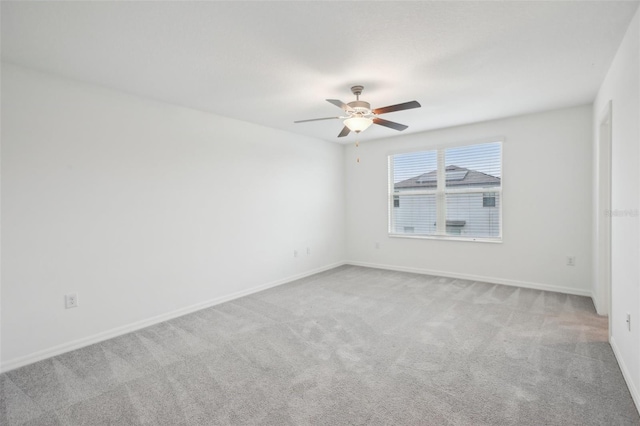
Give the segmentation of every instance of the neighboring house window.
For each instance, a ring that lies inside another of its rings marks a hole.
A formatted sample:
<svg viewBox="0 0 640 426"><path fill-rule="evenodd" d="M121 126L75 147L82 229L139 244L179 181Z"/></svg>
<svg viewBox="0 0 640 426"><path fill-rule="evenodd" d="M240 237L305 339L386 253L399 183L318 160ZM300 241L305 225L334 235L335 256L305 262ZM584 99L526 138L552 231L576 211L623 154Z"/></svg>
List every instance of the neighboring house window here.
<svg viewBox="0 0 640 426"><path fill-rule="evenodd" d="M494 193L484 193L483 196L483 207L496 207L496 198Z"/></svg>
<svg viewBox="0 0 640 426"><path fill-rule="evenodd" d="M389 156L389 195L390 211L389 234L394 235L412 234L414 236L467 238L481 240L501 240L502 142L487 143L459 146L399 154Z"/></svg>

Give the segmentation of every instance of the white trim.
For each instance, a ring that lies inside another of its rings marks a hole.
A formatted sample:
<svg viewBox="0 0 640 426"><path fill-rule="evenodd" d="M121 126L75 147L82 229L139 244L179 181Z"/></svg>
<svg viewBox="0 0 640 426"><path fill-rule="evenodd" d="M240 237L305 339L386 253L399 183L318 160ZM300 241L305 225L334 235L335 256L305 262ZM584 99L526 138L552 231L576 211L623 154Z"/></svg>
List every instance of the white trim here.
<svg viewBox="0 0 640 426"><path fill-rule="evenodd" d="M610 212L612 204L612 130L612 102L610 99L601 114L597 123L595 146L595 198L594 224L595 228L593 273L594 287L594 299L598 299L597 312L601 315L609 315L611 311L611 244L612 226Z"/></svg>
<svg viewBox="0 0 640 426"><path fill-rule="evenodd" d="M446 149L438 149L436 152L437 164L436 168L437 180L437 184L435 201L436 215L436 227L435 234L438 236L446 236L447 206L447 199L445 191L446 185Z"/></svg>
<svg viewBox="0 0 640 426"><path fill-rule="evenodd" d="M593 292L592 295L592 301L596 310L597 315L606 316L599 313L600 312L601 312L598 308L598 299L595 294L595 292ZM610 332L609 330L609 334L610 336Z"/></svg>
<svg viewBox="0 0 640 426"><path fill-rule="evenodd" d="M284 284L322 272L344 265L344 262L338 262L323 267L264 284L199 303L135 322L127 325L118 327L89 336L55 346L4 362L0 366L0 372L5 372L42 360L125 334L162 322L213 306Z"/></svg>
<svg viewBox="0 0 640 426"><path fill-rule="evenodd" d="M435 234L429 235L413 234L409 234L389 233L387 237L394 238L424 239L438 240L443 241L464 241L471 242L494 243L501 243L504 241L500 238L486 237L460 237L453 235L439 235Z"/></svg>
<svg viewBox="0 0 640 426"><path fill-rule="evenodd" d="M470 139L463 141L453 141L441 143L429 144L425 144L420 147L411 147L400 150L393 150L387 151L387 156L391 156L399 154L405 154L415 152L420 152L459 147L471 145L475 145L498 142L503 143L506 141L505 136L497 136L493 137Z"/></svg>
<svg viewBox="0 0 640 426"><path fill-rule="evenodd" d="M610 344L619 366L633 400L636 408L640 415L640 393L636 387L635 387L628 369L621 355L613 336L610 336Z"/></svg>
<svg viewBox="0 0 640 426"><path fill-rule="evenodd" d="M593 299L592 294L590 290L577 289L569 287L507 279L494 277L488 277L469 274L464 274L445 271L432 270L420 268L407 267L391 265L378 264L356 261L348 261L344 263L350 265L390 270L396 271L407 272L445 277L497 284L561 293L589 297Z"/></svg>
<svg viewBox="0 0 640 426"><path fill-rule="evenodd" d="M502 187L481 187L459 188L453 188L449 187L441 191L446 194L456 194L479 193L495 193L502 194ZM440 192L436 189L432 190L409 190L401 192L391 188L389 195L398 196L408 196L431 195L436 195Z"/></svg>

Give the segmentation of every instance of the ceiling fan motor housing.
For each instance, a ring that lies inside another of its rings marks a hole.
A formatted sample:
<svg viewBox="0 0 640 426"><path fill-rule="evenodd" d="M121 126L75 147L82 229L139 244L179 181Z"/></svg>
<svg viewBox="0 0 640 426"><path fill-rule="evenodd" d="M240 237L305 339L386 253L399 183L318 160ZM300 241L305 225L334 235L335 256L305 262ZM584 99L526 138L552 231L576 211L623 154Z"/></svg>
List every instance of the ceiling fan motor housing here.
<svg viewBox="0 0 640 426"><path fill-rule="evenodd" d="M356 100L356 101L349 102L347 105L353 109L356 113L363 114L369 114L371 110L370 105L368 102Z"/></svg>

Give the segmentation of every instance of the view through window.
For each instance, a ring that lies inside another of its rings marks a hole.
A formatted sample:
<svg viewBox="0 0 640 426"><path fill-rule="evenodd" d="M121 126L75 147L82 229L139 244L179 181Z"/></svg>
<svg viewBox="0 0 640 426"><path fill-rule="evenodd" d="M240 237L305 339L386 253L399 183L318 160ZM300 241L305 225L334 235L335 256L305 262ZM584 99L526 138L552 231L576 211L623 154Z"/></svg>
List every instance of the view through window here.
<svg viewBox="0 0 640 426"><path fill-rule="evenodd" d="M448 237L493 240L501 240L502 142L491 142L478 144L459 146L391 155L389 159L390 176L389 189L389 233L393 235Z"/></svg>

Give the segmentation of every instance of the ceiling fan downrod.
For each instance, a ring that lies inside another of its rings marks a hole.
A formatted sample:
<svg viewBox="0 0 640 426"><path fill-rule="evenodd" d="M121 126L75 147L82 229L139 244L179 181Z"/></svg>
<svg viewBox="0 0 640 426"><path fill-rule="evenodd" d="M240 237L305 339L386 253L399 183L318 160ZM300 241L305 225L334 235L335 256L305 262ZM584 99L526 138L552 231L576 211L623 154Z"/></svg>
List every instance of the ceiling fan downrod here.
<svg viewBox="0 0 640 426"><path fill-rule="evenodd" d="M364 88L364 87L360 85L355 85L357 86L352 86L351 89L352 93L356 96L356 100L359 101L359 97L361 94Z"/></svg>

